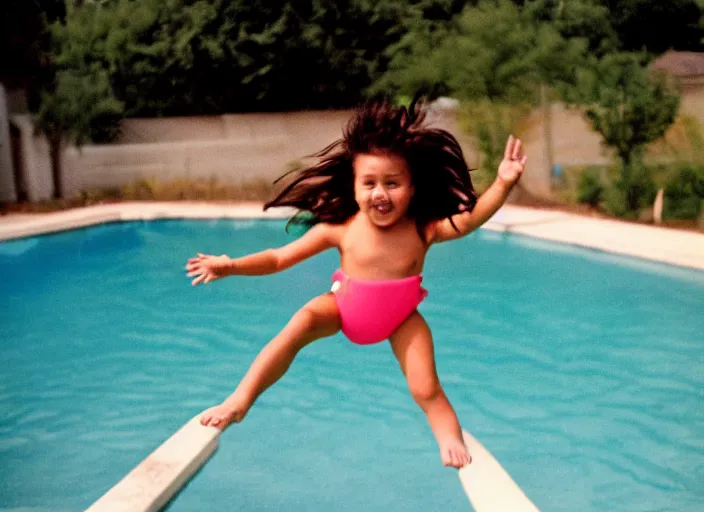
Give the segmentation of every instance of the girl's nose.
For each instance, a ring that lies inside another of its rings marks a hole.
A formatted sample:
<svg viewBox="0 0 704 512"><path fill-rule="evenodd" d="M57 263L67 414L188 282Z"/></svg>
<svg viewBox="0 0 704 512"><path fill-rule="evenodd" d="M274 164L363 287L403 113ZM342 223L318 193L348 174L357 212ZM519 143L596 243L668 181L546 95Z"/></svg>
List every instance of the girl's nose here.
<svg viewBox="0 0 704 512"><path fill-rule="evenodd" d="M385 199L387 194L383 187L380 185L378 185L373 189L372 194L372 199Z"/></svg>

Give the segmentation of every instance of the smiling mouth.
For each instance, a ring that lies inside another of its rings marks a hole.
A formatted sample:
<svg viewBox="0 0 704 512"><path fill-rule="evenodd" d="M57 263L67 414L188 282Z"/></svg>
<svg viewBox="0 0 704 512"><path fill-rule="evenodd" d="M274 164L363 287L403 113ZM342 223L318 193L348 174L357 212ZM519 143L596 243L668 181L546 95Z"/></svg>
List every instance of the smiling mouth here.
<svg viewBox="0 0 704 512"><path fill-rule="evenodd" d="M392 208L392 207L391 203L378 203L372 205L372 208L379 213L384 214L391 212Z"/></svg>

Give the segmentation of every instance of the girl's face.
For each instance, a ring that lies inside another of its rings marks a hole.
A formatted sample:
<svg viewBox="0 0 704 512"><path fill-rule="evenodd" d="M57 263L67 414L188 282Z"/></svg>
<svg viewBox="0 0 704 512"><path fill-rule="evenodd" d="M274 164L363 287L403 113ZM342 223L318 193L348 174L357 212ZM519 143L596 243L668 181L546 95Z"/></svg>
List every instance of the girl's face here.
<svg viewBox="0 0 704 512"><path fill-rule="evenodd" d="M390 227L405 216L408 210L414 191L407 163L402 157L388 154L361 154L356 156L353 163L354 173L354 185L355 199L361 211L366 214L373 224L379 227Z"/></svg>

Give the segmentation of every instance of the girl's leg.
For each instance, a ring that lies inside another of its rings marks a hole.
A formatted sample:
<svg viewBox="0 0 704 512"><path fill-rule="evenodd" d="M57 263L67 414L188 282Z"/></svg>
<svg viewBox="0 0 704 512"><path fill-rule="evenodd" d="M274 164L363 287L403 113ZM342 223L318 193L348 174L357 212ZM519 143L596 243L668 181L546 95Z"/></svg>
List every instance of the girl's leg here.
<svg viewBox="0 0 704 512"><path fill-rule="evenodd" d="M459 468L471 462L471 458L463 441L461 429L458 419L441 386L436 371L431 331L422 316L416 311L395 331L390 340L393 351L407 380L410 392L416 402L426 414L431 428L439 445L441 457L444 465Z"/></svg>
<svg viewBox="0 0 704 512"><path fill-rule="evenodd" d="M221 404L205 411L201 417L201 424L224 429L231 423L241 421L260 394L282 377L289 367L297 353L305 346L315 340L335 334L340 328L339 314L333 294L328 293L312 300L295 313L284 329L262 349L233 393Z"/></svg>

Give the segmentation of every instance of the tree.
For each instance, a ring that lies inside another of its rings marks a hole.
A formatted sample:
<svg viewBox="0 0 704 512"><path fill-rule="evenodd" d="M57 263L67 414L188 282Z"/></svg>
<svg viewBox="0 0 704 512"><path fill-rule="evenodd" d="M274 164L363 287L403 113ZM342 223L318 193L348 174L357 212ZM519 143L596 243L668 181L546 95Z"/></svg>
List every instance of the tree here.
<svg viewBox="0 0 704 512"><path fill-rule="evenodd" d="M508 0L481 0L476 7L466 7L459 16L440 30L435 30L423 25L406 35L404 50L391 60L388 72L375 85L373 90L387 90L396 94L411 95L417 88L428 88L450 94L465 102L470 122L465 124L477 138L484 159L483 166L495 168L507 136L515 127L515 122L540 100L540 85L558 88L575 81L577 68L583 60L587 42L579 38L565 39L549 22L538 20L532 10L518 7Z"/></svg>
<svg viewBox="0 0 704 512"><path fill-rule="evenodd" d="M621 178L620 185L623 189L626 211L637 211L640 205L639 178L635 165L649 143L663 136L669 126L673 123L679 107L679 97L663 75L652 75L642 64L642 57L628 53L608 54L596 63L593 68L582 76L579 92L583 103L587 105L585 116L595 130L602 136L604 144L614 149L621 163Z"/></svg>
<svg viewBox="0 0 704 512"><path fill-rule="evenodd" d="M121 118L123 113L123 104L113 96L107 72L95 64L83 70L61 70L57 72L53 90L42 92L40 107L36 117L36 127L45 133L49 141L54 193L55 198L63 197L61 156L63 141L67 139L79 146L87 140L96 137L96 130L102 134L106 125L115 125L114 121Z"/></svg>
<svg viewBox="0 0 704 512"><path fill-rule="evenodd" d="M608 53L618 51L621 45L619 36L612 24L611 13L601 0L535 0L526 4L526 8L537 21L550 22L565 39L579 38L587 41L589 53L598 57Z"/></svg>
<svg viewBox="0 0 704 512"><path fill-rule="evenodd" d="M255 4L242 0L141 0L112 0L108 2L84 3L69 10L65 23L55 26L56 58L67 67L77 67L86 62L99 62L108 72L115 96L125 103L127 116L142 116L217 114L227 112L285 110L312 108L346 107L358 102L373 76L384 69L388 58L384 56L385 47L400 38L409 7L401 0L324 2L320 0L287 1Z"/></svg>

